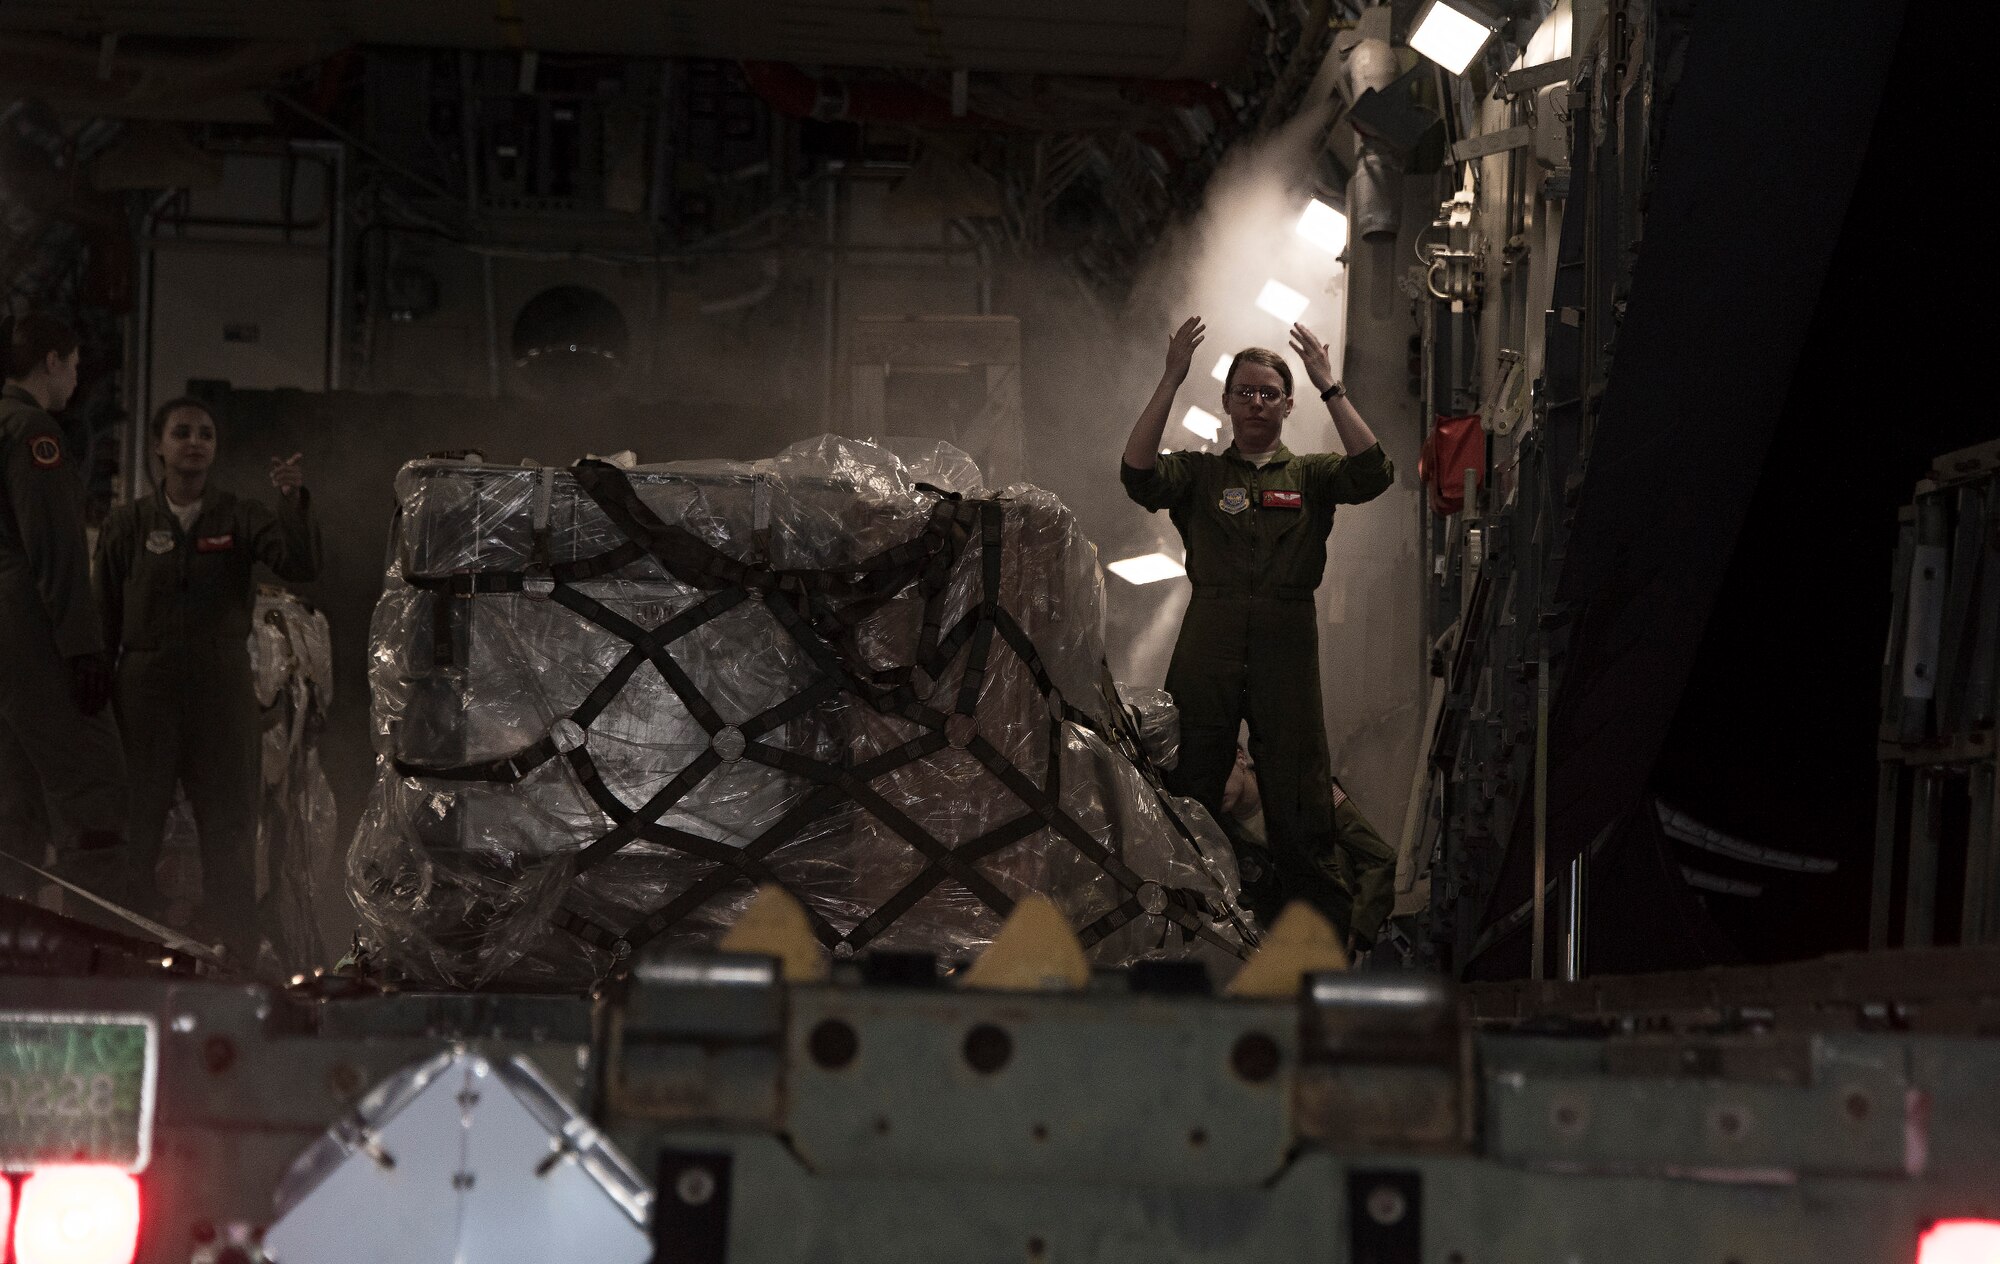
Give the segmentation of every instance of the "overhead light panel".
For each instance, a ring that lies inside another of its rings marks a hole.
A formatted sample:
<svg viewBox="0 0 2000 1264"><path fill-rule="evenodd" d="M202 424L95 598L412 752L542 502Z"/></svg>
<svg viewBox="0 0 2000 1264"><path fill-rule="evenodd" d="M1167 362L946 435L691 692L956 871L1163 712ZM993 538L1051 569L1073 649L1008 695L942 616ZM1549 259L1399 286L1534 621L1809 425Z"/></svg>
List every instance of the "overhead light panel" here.
<svg viewBox="0 0 2000 1264"><path fill-rule="evenodd" d="M1298 321L1310 303L1307 297L1276 280L1272 279L1267 281L1257 300L1258 308L1287 324Z"/></svg>
<svg viewBox="0 0 2000 1264"><path fill-rule="evenodd" d="M1231 363L1234 357L1226 352L1218 360L1212 370L1211 375L1215 380L1226 384Z"/></svg>
<svg viewBox="0 0 2000 1264"><path fill-rule="evenodd" d="M1344 213L1316 197L1309 202L1295 227L1297 234L1319 248L1337 256L1343 251L1348 241L1348 220Z"/></svg>
<svg viewBox="0 0 2000 1264"><path fill-rule="evenodd" d="M1492 34L1492 24L1484 14L1462 0L1429 0L1417 15L1408 40L1409 46L1455 75L1461 74L1483 47Z"/></svg>
<svg viewBox="0 0 2000 1264"><path fill-rule="evenodd" d="M1184 576L1186 572L1182 564L1164 553L1154 552L1108 563L1107 569L1118 578L1134 585L1144 585Z"/></svg>
<svg viewBox="0 0 2000 1264"><path fill-rule="evenodd" d="M1209 442L1214 442L1219 438L1221 421L1212 414L1198 407L1190 406L1181 423L1183 427Z"/></svg>

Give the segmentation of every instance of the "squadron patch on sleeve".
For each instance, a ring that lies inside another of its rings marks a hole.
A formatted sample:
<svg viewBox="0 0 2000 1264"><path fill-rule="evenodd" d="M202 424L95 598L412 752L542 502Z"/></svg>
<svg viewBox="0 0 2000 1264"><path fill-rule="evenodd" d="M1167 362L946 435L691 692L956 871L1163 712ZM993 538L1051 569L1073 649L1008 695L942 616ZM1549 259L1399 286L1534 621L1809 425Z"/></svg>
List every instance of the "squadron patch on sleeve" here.
<svg viewBox="0 0 2000 1264"><path fill-rule="evenodd" d="M1233 515L1241 513L1249 507L1248 489L1241 487L1225 488L1217 506L1225 513Z"/></svg>
<svg viewBox="0 0 2000 1264"><path fill-rule="evenodd" d="M62 450L59 442L54 436L44 435L32 439L28 446L29 454L34 467L40 469L57 469L62 463Z"/></svg>

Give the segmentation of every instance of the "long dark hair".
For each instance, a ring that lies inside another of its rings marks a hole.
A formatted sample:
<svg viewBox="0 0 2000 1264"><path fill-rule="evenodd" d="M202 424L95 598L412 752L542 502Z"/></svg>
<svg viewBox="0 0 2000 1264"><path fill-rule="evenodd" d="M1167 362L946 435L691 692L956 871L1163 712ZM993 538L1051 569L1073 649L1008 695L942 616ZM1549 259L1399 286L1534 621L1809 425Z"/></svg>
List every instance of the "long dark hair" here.
<svg viewBox="0 0 2000 1264"><path fill-rule="evenodd" d="M80 336L73 326L63 319L45 311L31 311L18 319L0 322L6 348L5 376L14 380L26 378L45 362L49 354L64 359L80 347Z"/></svg>

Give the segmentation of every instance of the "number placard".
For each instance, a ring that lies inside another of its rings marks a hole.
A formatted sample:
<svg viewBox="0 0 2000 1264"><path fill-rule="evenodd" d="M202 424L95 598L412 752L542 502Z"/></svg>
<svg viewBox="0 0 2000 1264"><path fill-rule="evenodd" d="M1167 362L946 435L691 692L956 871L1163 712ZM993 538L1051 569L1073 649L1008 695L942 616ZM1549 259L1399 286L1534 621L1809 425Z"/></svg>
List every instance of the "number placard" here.
<svg viewBox="0 0 2000 1264"><path fill-rule="evenodd" d="M157 1027L151 1015L0 1012L0 1170L20 1171L51 1163L105 1163L135 1172L145 1168L149 1155L157 1060Z"/></svg>

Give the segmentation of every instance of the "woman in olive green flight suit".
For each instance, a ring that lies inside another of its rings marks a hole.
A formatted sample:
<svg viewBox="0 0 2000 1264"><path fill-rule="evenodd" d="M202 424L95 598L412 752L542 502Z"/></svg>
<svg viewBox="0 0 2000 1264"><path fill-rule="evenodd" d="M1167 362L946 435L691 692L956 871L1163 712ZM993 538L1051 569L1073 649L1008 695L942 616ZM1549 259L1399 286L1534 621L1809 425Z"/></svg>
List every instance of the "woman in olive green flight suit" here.
<svg viewBox="0 0 2000 1264"><path fill-rule="evenodd" d="M1127 438L1120 476L1129 497L1148 511L1166 510L1186 546L1186 570L1193 589L1165 683L1181 712L1181 752L1169 786L1200 801L1219 819L1240 727L1248 723L1251 756L1259 767L1272 856L1286 897L1308 899L1338 923L1348 915L1335 893L1338 881L1331 775L1322 711L1314 593L1327 565L1326 546L1338 506L1370 501L1393 484L1393 465L1333 374L1329 347L1302 323L1292 326L1290 344L1323 402L1344 452L1294 455L1280 440L1294 402L1291 369L1281 355L1251 347L1232 358L1221 393L1234 440L1224 452L1159 452L1170 412L1206 328L1190 317L1171 337L1162 378Z"/></svg>
<svg viewBox="0 0 2000 1264"><path fill-rule="evenodd" d="M254 847L258 808L260 723L247 646L254 611L256 562L262 561L286 581L308 581L317 575L321 559L320 533L311 515L298 455L271 463L270 481L280 494L277 511L209 485L218 440L215 418L200 401L178 398L158 408L149 429L162 476L152 495L116 509L100 536L95 572L108 645L120 652L115 696L132 780L129 836L139 858L150 911L158 915L162 901L151 881L177 782L184 787L193 809L201 846L204 887L197 928L248 965L256 950Z"/></svg>

